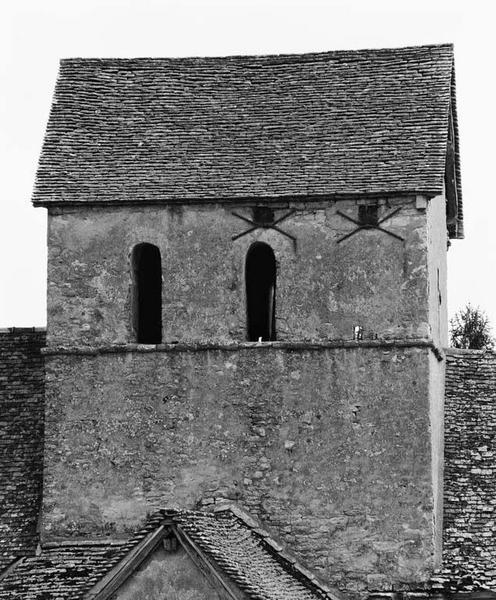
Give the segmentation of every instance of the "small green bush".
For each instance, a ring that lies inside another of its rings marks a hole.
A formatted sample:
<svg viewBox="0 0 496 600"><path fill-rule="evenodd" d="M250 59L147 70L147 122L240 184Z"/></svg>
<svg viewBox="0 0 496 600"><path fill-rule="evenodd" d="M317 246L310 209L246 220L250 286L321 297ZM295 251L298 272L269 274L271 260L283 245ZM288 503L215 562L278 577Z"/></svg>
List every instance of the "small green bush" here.
<svg viewBox="0 0 496 600"><path fill-rule="evenodd" d="M479 307L473 307L468 303L465 308L457 312L454 317L450 320L450 334L452 347L463 349L484 349L491 350L494 345L494 341L491 335L491 329L488 317Z"/></svg>

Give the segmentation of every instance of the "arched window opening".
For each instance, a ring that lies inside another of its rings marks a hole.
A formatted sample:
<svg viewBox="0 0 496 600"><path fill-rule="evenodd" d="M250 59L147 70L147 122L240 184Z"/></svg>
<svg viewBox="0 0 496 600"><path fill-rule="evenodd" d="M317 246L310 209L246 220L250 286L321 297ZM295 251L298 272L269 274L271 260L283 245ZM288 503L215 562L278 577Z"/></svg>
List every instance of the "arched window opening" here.
<svg viewBox="0 0 496 600"><path fill-rule="evenodd" d="M137 343L153 344L162 343L162 280L160 251L156 246L146 243L136 245L132 252L133 292L132 304L133 320L133 326Z"/></svg>
<svg viewBox="0 0 496 600"><path fill-rule="evenodd" d="M245 272L247 307L247 321L248 341L272 341L276 339L275 322L276 263L274 253L270 246L264 243L256 242L249 248L246 259Z"/></svg>

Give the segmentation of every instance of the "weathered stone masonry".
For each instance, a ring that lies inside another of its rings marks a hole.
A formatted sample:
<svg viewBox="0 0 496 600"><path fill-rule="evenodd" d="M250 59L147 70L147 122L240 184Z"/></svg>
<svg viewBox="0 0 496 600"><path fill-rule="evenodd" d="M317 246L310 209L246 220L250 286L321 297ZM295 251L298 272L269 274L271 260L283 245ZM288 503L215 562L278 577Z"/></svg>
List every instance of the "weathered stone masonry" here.
<svg viewBox="0 0 496 600"><path fill-rule="evenodd" d="M48 277L48 344L82 345L118 344L134 342L130 304L131 276L130 254L133 247L142 242L154 243L161 251L163 268L163 340L167 343L177 341L242 341L246 339L246 320L244 266L248 249L255 240L268 243L275 252L277 263L276 327L278 340L351 339L355 324L364 327L364 338L414 338L439 337L430 308L428 279L436 277L436 268L442 267L440 286L444 288L445 255L430 251L432 238L446 246L446 232L442 228L445 199L440 196L431 201L436 209L417 208L415 196L407 198L383 198L379 203L380 217L399 210L383 227L403 237L404 242L379 231L365 231L338 244L339 238L357 228L338 213L357 218L359 202L355 200L316 204L312 207L295 204L296 212L280 226L296 238L296 244L276 231L262 228L233 242L232 237L249 227L232 211L251 217L250 208L217 205L173 207L94 207L50 209ZM288 208L280 208L275 215L288 213Z"/></svg>
<svg viewBox="0 0 496 600"><path fill-rule="evenodd" d="M221 498L237 501L258 516L301 557L304 563L338 587L358 591L370 583L386 585L393 579L422 581L433 562L433 505L429 411L429 349L367 347L299 349L255 347L222 350L108 353L92 355L47 356L47 414L44 536L83 535L133 529L152 507L208 505Z"/></svg>
<svg viewBox="0 0 496 600"><path fill-rule="evenodd" d="M46 454L44 535L82 535L134 529L149 510L163 506L205 506L225 498L237 501L258 516L313 569L337 587L351 592L390 587L398 580L413 583L425 580L440 558L440 478L442 367L432 352L441 340L438 286L444 286L445 259L438 247L445 243L443 195L426 202L414 196L379 200L379 215L395 212L386 227L404 240L379 231L364 231L342 242L337 241L355 228L340 213L356 217L364 200L278 207L279 213L296 210L281 226L296 238L296 243L275 231L263 228L233 242L232 238L247 226L232 213L251 215L245 206L121 207L50 208ZM131 249L140 242L154 243L161 251L163 276L162 317L164 345L150 354L128 347L135 341L131 310ZM255 240L271 244L277 259L276 318L277 342L264 348L247 345L244 267L247 250ZM342 348L328 340L350 340L355 324L363 327L364 343Z"/></svg>

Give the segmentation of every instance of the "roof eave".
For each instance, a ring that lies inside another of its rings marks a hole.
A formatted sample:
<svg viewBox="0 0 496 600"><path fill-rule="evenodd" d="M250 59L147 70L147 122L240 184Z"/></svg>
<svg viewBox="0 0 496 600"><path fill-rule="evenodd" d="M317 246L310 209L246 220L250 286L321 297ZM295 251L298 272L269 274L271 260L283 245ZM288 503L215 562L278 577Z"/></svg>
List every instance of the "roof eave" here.
<svg viewBox="0 0 496 600"><path fill-rule="evenodd" d="M458 122L457 114L456 95L455 68L453 62L451 82L451 97L449 117L449 132L447 145L446 168L446 193L448 205L453 207L453 213L451 217L448 221L448 230L450 239L464 239L464 228L463 209L461 175Z"/></svg>
<svg viewBox="0 0 496 600"><path fill-rule="evenodd" d="M386 190L375 192L354 192L325 194L325 193L281 195L225 196L206 197L182 196L174 197L140 199L128 198L106 198L86 200L52 197L44 200L41 193L35 194L32 201L34 207L54 208L81 207L155 206L182 205L240 205L269 204L283 208L289 205L325 202L333 202L357 199L408 198L423 195L429 198L439 195L442 191L442 186L438 189Z"/></svg>

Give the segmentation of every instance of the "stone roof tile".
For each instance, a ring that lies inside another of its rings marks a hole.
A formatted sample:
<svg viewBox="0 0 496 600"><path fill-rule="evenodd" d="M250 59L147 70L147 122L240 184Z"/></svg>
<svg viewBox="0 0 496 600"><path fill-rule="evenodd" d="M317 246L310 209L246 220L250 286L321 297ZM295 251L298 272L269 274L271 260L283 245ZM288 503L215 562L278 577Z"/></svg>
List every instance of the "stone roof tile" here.
<svg viewBox="0 0 496 600"><path fill-rule="evenodd" d="M435 583L450 592L468 592L480 589L496 589L496 376L496 353L481 351L451 349L447 354L445 404L444 522L443 572L435 579Z"/></svg>
<svg viewBox="0 0 496 600"><path fill-rule="evenodd" d="M310 578L294 561L290 561L277 550L278 544L257 532L238 510L235 514L231 508L216 514L190 511L178 512L174 519L180 530L193 540L219 567L225 573L246 593L248 598L268 600L320 600L334 598L315 578Z"/></svg>
<svg viewBox="0 0 496 600"><path fill-rule="evenodd" d="M163 519L161 515L153 515L142 528L129 540L114 540L110 539L88 540L77 539L46 544L38 555L25 557L17 562L0 577L0 600L10 600L21 598L29 598L33 600L79 600L106 574L116 565L154 529Z"/></svg>
<svg viewBox="0 0 496 600"><path fill-rule="evenodd" d="M43 442L44 386L44 363L40 348L45 345L45 331L22 328L0 331L0 572L15 559L26 554L34 553L38 538L37 525L41 501Z"/></svg>
<svg viewBox="0 0 496 600"><path fill-rule="evenodd" d="M111 544L106 542L90 543L83 544L76 542L72 545L62 544L55 544L45 547L40 556L26 558L22 560L0 580L0 598L7 600L12 598L29 598L33 600L69 599L73 600L81 598L86 591L115 564L118 562L128 547L124 542L120 544Z"/></svg>

